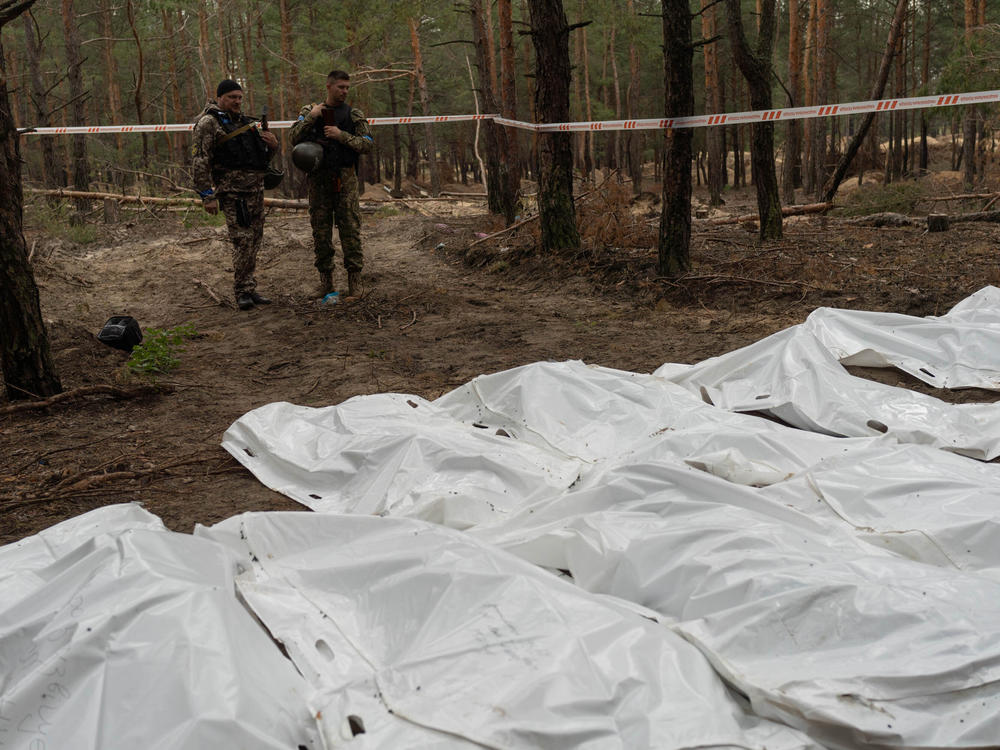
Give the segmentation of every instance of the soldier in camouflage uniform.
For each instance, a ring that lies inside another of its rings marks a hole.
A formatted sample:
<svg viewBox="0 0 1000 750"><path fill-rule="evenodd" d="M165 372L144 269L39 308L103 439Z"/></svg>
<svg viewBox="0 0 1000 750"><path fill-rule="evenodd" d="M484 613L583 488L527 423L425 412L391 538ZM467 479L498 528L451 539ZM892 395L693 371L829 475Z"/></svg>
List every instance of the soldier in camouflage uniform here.
<svg viewBox="0 0 1000 750"><path fill-rule="evenodd" d="M260 130L256 121L241 114L243 92L239 84L231 80L223 80L217 88L217 100L209 103L199 116L193 131L192 168L195 188L202 198L205 211L214 215L221 209L226 219L229 236L233 246L234 291L238 307L245 311L271 301L256 292L255 266L263 235L264 215L263 195L265 170L278 142L273 133Z"/></svg>
<svg viewBox="0 0 1000 750"><path fill-rule="evenodd" d="M364 261L360 233L359 182L356 168L360 154L370 153L373 146L369 126L362 112L347 105L346 100L350 85L350 77L345 71L334 70L328 75L326 83L327 96L322 104L307 104L300 111L297 122L291 127L291 139L294 145L306 141L315 141L323 146L323 161L319 168L309 174L309 209L314 243L315 265L319 272L320 282L315 294L321 298L333 290L332 274L334 259L332 233L334 222L337 227L343 254L343 262L348 274L348 297L361 295L361 272Z"/></svg>

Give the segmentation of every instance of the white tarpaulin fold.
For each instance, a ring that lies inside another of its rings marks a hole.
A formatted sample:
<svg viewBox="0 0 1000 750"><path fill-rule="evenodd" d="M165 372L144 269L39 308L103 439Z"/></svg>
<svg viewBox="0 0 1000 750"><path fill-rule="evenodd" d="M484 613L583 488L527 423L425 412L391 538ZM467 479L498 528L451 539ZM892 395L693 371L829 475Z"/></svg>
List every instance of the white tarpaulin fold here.
<svg viewBox="0 0 1000 750"><path fill-rule="evenodd" d="M1000 579L1000 464L974 462L953 454L921 446L882 444L875 450L853 451L826 459L783 482L767 488L761 495L824 519L828 525L846 524L873 544L911 558L939 566L977 572Z"/></svg>
<svg viewBox="0 0 1000 750"><path fill-rule="evenodd" d="M989 748L1000 733L1000 582L982 576L914 561L866 543L842 525L828 524L767 498L775 485L762 490L734 485L675 462L648 460L609 468L579 488L499 524L470 532L537 564L569 570L577 585L652 608L674 622L674 628L699 646L727 680L749 697L757 713L800 727L829 747Z"/></svg>
<svg viewBox="0 0 1000 750"><path fill-rule="evenodd" d="M773 749L819 747L794 730L748 715L729 694L699 651L654 620L615 603L589 594L555 576L454 531L415 520L293 513L245 514L198 533L242 549L252 570L237 579L244 597L316 688L312 709L319 718L329 747L350 736L350 726L364 726L364 748L438 747L655 749L740 748Z"/></svg>
<svg viewBox="0 0 1000 750"><path fill-rule="evenodd" d="M896 367L933 386L943 388L975 387L1000 391L1000 375L997 371L997 353L1000 349L1000 289L988 286L960 302L945 315L922 318L889 313L819 308L809 315L802 327L817 337L842 364L872 367Z"/></svg>
<svg viewBox="0 0 1000 750"><path fill-rule="evenodd" d="M235 557L219 544L167 531L158 519L135 506L109 506L68 521L19 542L0 547L0 747L4 750L136 750L213 750L231 747L247 750L291 750L318 747L316 726L306 707L308 686L235 596Z"/></svg>
<svg viewBox="0 0 1000 750"><path fill-rule="evenodd" d="M547 496L568 486L578 477L579 461L510 439L484 427L462 424L433 404L416 396L384 394L352 398L338 406L317 409L276 402L255 410L236 421L224 435L223 446L266 485L318 511L408 515L462 529L518 506L535 495Z"/></svg>
<svg viewBox="0 0 1000 750"><path fill-rule="evenodd" d="M767 412L798 428L835 435L860 437L887 434L902 442L931 445L989 461L1000 455L1000 406L993 404L950 404L930 396L850 376L841 363L875 366L894 365L935 386L999 388L1000 380L1000 290L989 286L959 304L946 316L924 319L895 314L821 309L813 312L805 323L786 329L746 347L685 368L667 363L655 372L724 409L737 412Z"/></svg>

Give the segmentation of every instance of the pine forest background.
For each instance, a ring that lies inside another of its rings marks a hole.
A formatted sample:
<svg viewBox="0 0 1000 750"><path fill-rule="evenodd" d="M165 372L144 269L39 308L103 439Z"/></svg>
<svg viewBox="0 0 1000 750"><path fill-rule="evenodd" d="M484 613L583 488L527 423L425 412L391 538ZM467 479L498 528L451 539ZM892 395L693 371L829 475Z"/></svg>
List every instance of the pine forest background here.
<svg viewBox="0 0 1000 750"><path fill-rule="evenodd" d="M234 77L245 89L244 111L258 116L266 105L270 120L293 120L302 105L322 99L325 73L338 67L352 72L351 104L371 116L471 114L503 100L517 119L534 121L534 63L526 0L452 2L424 0L317 2L313 0L41 0L2 31L3 59L17 127L192 122L222 78ZM779 3L772 96L775 107L867 100L882 56L896 3L888 0L789 0ZM661 117L664 113L664 37L661 2L651 0L565 0L569 24L583 24L570 33L572 119L589 120ZM1000 88L997 66L1000 35L990 19L998 17L1000 2L910 0L885 98ZM25 137L21 138L25 182L39 186L168 193L187 190L188 133ZM855 161L854 169L883 170L887 181L928 169L927 139L946 138L951 169L964 169L967 183L979 180L994 150L992 106L967 111L954 107L880 115ZM367 182L420 181L479 182L475 122L375 128L377 150L363 167ZM746 83L732 60L722 3L691 2L696 113L751 110ZM776 158L785 166L783 180L812 194L818 192L855 127L855 118L834 117L775 127ZM574 163L584 179L598 169L620 169L640 191L644 179L658 179L662 132L575 134ZM695 179L707 183L710 140L726 155L716 172L724 185L748 184L749 126L694 131ZM499 47L506 37L513 43L514 88L504 92ZM532 135L518 131L521 174L533 179ZM760 2L743 2L744 26L752 33ZM284 194L301 194L302 179L285 180ZM288 160L287 131L282 131L282 159Z"/></svg>

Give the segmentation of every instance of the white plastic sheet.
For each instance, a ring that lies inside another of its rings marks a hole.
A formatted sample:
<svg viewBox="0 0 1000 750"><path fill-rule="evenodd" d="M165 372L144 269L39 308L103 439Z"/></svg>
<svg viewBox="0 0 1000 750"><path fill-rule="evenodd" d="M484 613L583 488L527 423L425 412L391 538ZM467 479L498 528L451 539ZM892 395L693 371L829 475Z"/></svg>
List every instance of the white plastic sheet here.
<svg viewBox="0 0 1000 750"><path fill-rule="evenodd" d="M997 353L1000 349L1000 289L989 285L960 302L945 315L922 318L897 314L820 308L809 315L802 327L817 337L842 364L872 367L896 367L933 386L943 388L973 387L1000 390L1000 375L997 371Z"/></svg>
<svg viewBox="0 0 1000 750"><path fill-rule="evenodd" d="M27 539L0 548L0 746L5 750L134 750L138 748L197 750L237 747L248 750L285 750L318 747L315 723L306 708L307 685L235 596L235 559L222 545L167 531L157 518L134 506L110 506L66 522Z"/></svg>
<svg viewBox="0 0 1000 750"><path fill-rule="evenodd" d="M242 549L252 569L238 579L243 595L317 689L312 705L330 748L352 736L351 726L364 726L358 747L602 748L674 750L701 748L801 748L818 746L792 729L748 715L727 692L701 653L660 624L614 602L595 597L552 575L453 531L414 520L279 513L242 515L199 533Z"/></svg>
<svg viewBox="0 0 1000 750"><path fill-rule="evenodd" d="M581 488L494 527L472 532L537 564L568 569L578 586L652 608L672 620L674 629L699 646L726 679L749 697L757 714L798 726L829 747L994 748L1000 727L1000 582L982 576L917 562L865 543L842 526L826 524L768 498L774 486L761 490L736 486L672 461L645 461L613 467Z"/></svg>
<svg viewBox="0 0 1000 750"><path fill-rule="evenodd" d="M536 494L544 496L564 489L576 479L580 462L566 456L525 445L484 426L465 425L453 419L436 406L416 396L383 394L351 399L338 406L316 409L277 402L255 410L236 421L224 435L223 446L270 488L283 493L315 510L413 516L462 529L519 505Z"/></svg>
<svg viewBox="0 0 1000 750"><path fill-rule="evenodd" d="M108 747L579 747L896 748L996 748L1000 737L1000 547L998 468L957 455L996 456L1000 438L996 405L952 407L933 398L849 377L838 361L898 366L939 385L992 387L1000 378L1000 350L993 345L1000 293L989 287L937 319L819 310L804 324L732 354L694 365L664 365L652 376L572 363L541 363L477 378L434 402L398 394L363 397L320 410L275 403L246 414L227 431L223 445L269 486L327 514L248 514L185 538L133 506L96 511L0 550L0 747ZM265 635L245 605L283 642L300 675ZM799 430L737 411L770 411ZM19 730L13 745L3 731L13 715ZM568 571L566 581L539 568ZM150 702L160 711L145 721Z"/></svg>
<svg viewBox="0 0 1000 750"><path fill-rule="evenodd" d="M942 567L986 574L1000 581L1000 464L983 464L922 446L896 445L887 442L869 450L852 451L824 460L783 482L767 488L762 495L820 518L828 526L845 525L866 541L910 558Z"/></svg>
<svg viewBox="0 0 1000 750"><path fill-rule="evenodd" d="M942 444L934 419L915 420L913 433L868 431L877 437L845 439L795 429L704 403L699 388L686 392L664 378L571 363L541 363L478 378L433 403L436 419L453 419L520 444L522 450L576 461L580 474L571 484L520 495L514 503L462 529L542 567L568 570L580 586L654 609L704 652L722 676L750 698L757 713L800 728L830 747L990 747L1000 729L994 714L1000 653L1000 590L994 578L1000 539L995 521L996 469L924 445L899 446L900 436ZM816 339L798 330L777 335L794 345L744 359L744 370L790 367L806 373L839 364ZM923 397L886 386L874 404L899 403L901 412L919 412ZM283 456L285 475L299 494L308 493L310 477L290 451ZM826 393L827 377L795 381L801 393ZM682 382L696 367L667 366L661 370ZM423 427L413 416L403 432L418 435ZM236 425L245 441L252 414ZM349 426L326 420L328 430L349 432ZM441 453L427 469L446 460ZM961 611L959 624L947 621Z"/></svg>
<svg viewBox="0 0 1000 750"><path fill-rule="evenodd" d="M739 412L766 412L797 428L828 434L859 437L887 434L902 442L929 445L987 460L1000 456L1000 406L993 404L949 404L931 396L851 376L819 338L801 325L780 332L746 347L679 371L668 364L656 372L723 409Z"/></svg>

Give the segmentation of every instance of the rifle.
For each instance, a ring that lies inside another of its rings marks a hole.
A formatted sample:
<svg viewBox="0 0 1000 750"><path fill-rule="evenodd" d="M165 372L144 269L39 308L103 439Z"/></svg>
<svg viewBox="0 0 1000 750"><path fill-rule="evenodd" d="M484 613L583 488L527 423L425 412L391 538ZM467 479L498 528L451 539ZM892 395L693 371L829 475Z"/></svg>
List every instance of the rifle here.
<svg viewBox="0 0 1000 750"><path fill-rule="evenodd" d="M280 184L283 178L283 171L269 163L265 174L264 183L265 189L274 189ZM267 107L265 104L262 109L262 114L260 120L260 129L263 131L269 131L269 126L267 116Z"/></svg>

